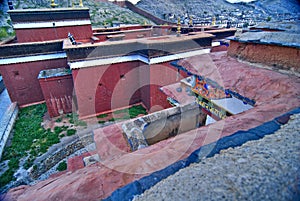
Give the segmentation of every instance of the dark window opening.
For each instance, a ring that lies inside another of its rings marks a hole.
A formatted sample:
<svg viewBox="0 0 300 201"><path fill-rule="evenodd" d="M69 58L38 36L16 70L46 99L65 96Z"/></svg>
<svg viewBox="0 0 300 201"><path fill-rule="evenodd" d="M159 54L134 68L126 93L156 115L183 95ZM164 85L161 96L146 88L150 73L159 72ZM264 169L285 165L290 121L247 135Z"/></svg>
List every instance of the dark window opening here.
<svg viewBox="0 0 300 201"><path fill-rule="evenodd" d="M19 76L19 71L13 71L14 76Z"/></svg>

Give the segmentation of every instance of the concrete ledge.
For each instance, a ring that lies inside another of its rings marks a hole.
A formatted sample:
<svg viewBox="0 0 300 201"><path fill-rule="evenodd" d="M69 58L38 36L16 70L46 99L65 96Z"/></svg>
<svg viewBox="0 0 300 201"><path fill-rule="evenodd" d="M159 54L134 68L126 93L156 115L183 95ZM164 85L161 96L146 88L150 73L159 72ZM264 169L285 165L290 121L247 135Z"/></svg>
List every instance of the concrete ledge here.
<svg viewBox="0 0 300 201"><path fill-rule="evenodd" d="M272 134L281 128L279 127L287 123L291 115L300 113L300 107L299 107L276 118L257 127L250 129L246 131L238 131L232 135L224 137L220 139L216 142L203 146L196 150L188 157L182 160L176 162L162 170L153 173L148 176L144 177L125 186L114 191L108 198L104 199L104 201L133 200L134 196L142 194L145 190L149 189L157 183L178 171L188 166L192 163L196 163L200 162L203 157L207 158L212 157L216 154L220 153L221 150L227 149L231 147L233 148L241 145L249 141L253 140L257 140L262 138L267 135ZM213 146L213 149L209 148L209 147Z"/></svg>
<svg viewBox="0 0 300 201"><path fill-rule="evenodd" d="M0 125L0 159L1 159L4 148L11 131L13 127L15 121L17 117L18 111L17 103L15 102L11 104L10 105L4 114L1 120Z"/></svg>
<svg viewBox="0 0 300 201"><path fill-rule="evenodd" d="M141 148L143 148L156 143L160 141L179 134L196 128L200 125L204 125L205 123L203 115L204 115L199 108L198 104L194 103L183 105L176 107L169 108L164 110L149 114L139 118L131 120L127 122L122 125L123 132L129 144L132 151L135 151Z"/></svg>

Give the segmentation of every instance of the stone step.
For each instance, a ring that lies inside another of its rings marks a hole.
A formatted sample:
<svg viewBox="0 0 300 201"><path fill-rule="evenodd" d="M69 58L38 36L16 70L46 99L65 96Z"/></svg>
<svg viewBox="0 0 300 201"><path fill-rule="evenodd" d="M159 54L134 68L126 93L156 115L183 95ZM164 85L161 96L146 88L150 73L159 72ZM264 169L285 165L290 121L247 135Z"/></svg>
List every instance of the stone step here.
<svg viewBox="0 0 300 201"><path fill-rule="evenodd" d="M88 166L100 161L102 163L116 159L130 152L130 149L123 135L121 127L123 123L117 123L105 127L96 129L93 131L94 135L94 138L96 146L96 150L84 153L84 154L70 158L67 162L68 166L67 170L72 172L76 170L84 168L86 166Z"/></svg>
<svg viewBox="0 0 300 201"><path fill-rule="evenodd" d="M67 164L67 171L75 172L73 171L84 168L85 166L83 159L86 157L91 156L91 153L90 152L86 152L81 155L73 157L68 159Z"/></svg>
<svg viewBox="0 0 300 201"><path fill-rule="evenodd" d="M120 122L120 123L113 124L102 128L97 129L93 131L94 135L94 139L96 144L96 150L99 155L101 161L110 161L110 160L118 158L125 154L130 152L130 149L123 135L122 127L121 127L124 122Z"/></svg>

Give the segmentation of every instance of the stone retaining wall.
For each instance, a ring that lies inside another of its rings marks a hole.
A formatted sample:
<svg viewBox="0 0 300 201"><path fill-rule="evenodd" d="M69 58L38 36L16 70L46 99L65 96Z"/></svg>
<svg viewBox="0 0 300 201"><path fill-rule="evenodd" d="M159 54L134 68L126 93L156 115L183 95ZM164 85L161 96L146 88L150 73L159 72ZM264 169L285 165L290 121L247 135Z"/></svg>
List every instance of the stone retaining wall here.
<svg viewBox="0 0 300 201"><path fill-rule="evenodd" d="M18 111L17 103L15 102L11 104L10 105L4 114L1 120L0 125L0 160L2 155L6 143L11 131L13 127L13 125L17 117Z"/></svg>
<svg viewBox="0 0 300 201"><path fill-rule="evenodd" d="M32 169L31 169L29 174L31 178L36 179L44 173L48 171L50 169L55 165L68 156L90 144L94 142L93 137L93 136L88 134L80 138L76 136L76 139L71 142L67 144L63 144L63 143L59 145L58 146L62 147L58 149L53 153L49 155L47 153L40 157L35 160L35 164Z"/></svg>
<svg viewBox="0 0 300 201"><path fill-rule="evenodd" d="M122 125L123 131L127 139L132 151L154 144L160 141L177 135L199 127L205 125L206 114L204 114L196 103L192 103L187 105L175 107L160 111L132 120Z"/></svg>

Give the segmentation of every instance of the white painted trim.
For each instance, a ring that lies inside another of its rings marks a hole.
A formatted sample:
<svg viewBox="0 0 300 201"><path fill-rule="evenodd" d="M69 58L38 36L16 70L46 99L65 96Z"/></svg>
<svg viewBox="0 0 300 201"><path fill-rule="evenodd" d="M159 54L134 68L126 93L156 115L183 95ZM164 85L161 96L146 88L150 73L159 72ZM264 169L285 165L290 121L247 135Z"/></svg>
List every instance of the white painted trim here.
<svg viewBox="0 0 300 201"><path fill-rule="evenodd" d="M47 54L41 55L27 56L23 57L9 58L4 59L0 59L0 65L4 65L13 64L22 63L38 61L46 60L59 59L63 58L67 58L66 52L65 54L64 52L62 53Z"/></svg>
<svg viewBox="0 0 300 201"><path fill-rule="evenodd" d="M186 58L198 55L206 54L210 53L210 49L203 49L199 50L187 52L177 54L167 55L169 56L158 57L150 59L150 64L156 64L171 61L175 60L180 59Z"/></svg>
<svg viewBox="0 0 300 201"><path fill-rule="evenodd" d="M102 65L107 65L126 62L135 61L139 61L143 62L147 64L156 64L175 60L180 59L187 58L193 56L205 54L210 53L210 49L201 49L203 50L199 50L182 53L165 56L148 59L149 58L139 55L123 56L110 58L81 61L75 62L69 62L69 65L71 69L76 69L90 67Z"/></svg>
<svg viewBox="0 0 300 201"><path fill-rule="evenodd" d="M212 42L212 47L216 47L221 45L221 43L217 41L218 42Z"/></svg>
<svg viewBox="0 0 300 201"><path fill-rule="evenodd" d="M242 112L246 111L253 108L253 106L246 104L242 103L244 102L234 97L230 98L226 98L222 99L212 100L210 101L212 102L218 106L225 109L227 111L233 114L238 114Z"/></svg>
<svg viewBox="0 0 300 201"><path fill-rule="evenodd" d="M13 25L13 28L16 29L27 29L44 28L63 27L68 26L75 26L86 25L90 25L91 23L91 21L89 20L73 20L71 21L61 21L43 22L37 22L21 23L17 23Z"/></svg>
<svg viewBox="0 0 300 201"><path fill-rule="evenodd" d="M76 62L70 62L69 65L71 69L75 69L82 68L90 67L102 65L106 65L120 63L134 61L142 61L146 63L148 63L149 62L144 59L147 59L139 55L132 55L130 56L125 56L109 58L101 59L88 60Z"/></svg>

